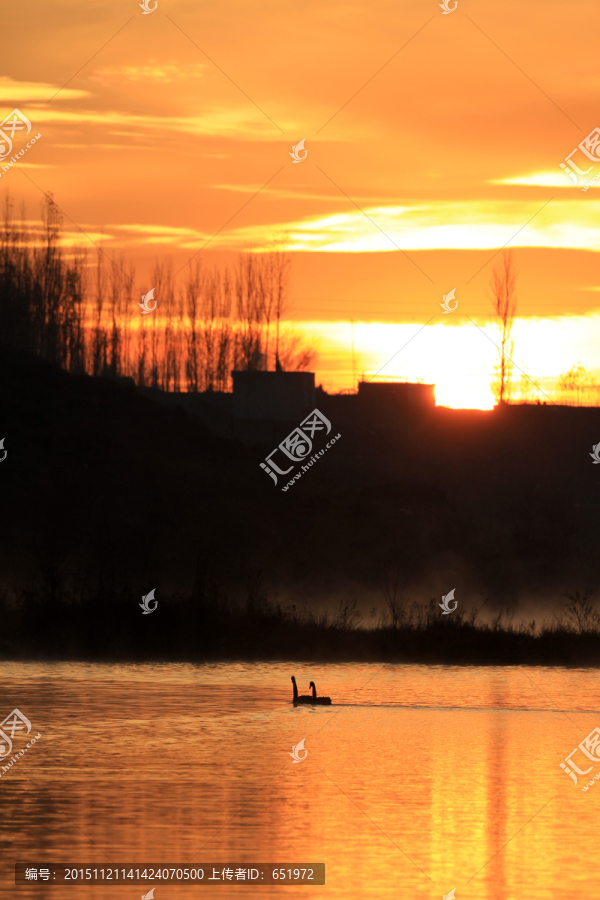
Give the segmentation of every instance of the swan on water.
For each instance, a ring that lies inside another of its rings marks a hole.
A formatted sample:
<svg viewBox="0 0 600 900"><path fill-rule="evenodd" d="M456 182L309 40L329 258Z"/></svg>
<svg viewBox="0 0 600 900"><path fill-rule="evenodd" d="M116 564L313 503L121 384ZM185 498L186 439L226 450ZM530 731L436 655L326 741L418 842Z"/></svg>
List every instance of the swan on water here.
<svg viewBox="0 0 600 900"><path fill-rule="evenodd" d="M315 683L311 680L310 685L312 689L312 703L318 705L331 705L331 697L319 697L317 696Z"/></svg>
<svg viewBox="0 0 600 900"><path fill-rule="evenodd" d="M291 680L293 684L293 701L294 705L299 704L309 704L313 702L313 698L309 695L298 695L298 691L295 677L292 675Z"/></svg>

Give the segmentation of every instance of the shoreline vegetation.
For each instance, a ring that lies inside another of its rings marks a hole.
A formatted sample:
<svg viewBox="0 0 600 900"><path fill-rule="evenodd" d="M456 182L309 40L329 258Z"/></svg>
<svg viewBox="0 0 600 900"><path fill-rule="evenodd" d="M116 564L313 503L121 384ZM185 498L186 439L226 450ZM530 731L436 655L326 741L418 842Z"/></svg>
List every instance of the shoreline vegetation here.
<svg viewBox="0 0 600 900"><path fill-rule="evenodd" d="M81 602L56 598L52 603L40 593L29 592L11 603L5 594L0 600L0 613L4 639L0 643L0 661L24 661L153 662L280 661L342 663L369 662L462 665L519 665L579 667L600 667L600 622L588 592L575 591L550 621L513 624L513 611L503 609L483 622L480 610L458 610L443 618L435 598L426 603L414 601L399 609L395 625L388 607L375 626L364 626L355 601L341 601L337 614L305 612L268 600L264 595L248 596L245 602L231 601L218 589L208 593L160 599L154 614L141 618L136 599L139 593L126 591Z"/></svg>

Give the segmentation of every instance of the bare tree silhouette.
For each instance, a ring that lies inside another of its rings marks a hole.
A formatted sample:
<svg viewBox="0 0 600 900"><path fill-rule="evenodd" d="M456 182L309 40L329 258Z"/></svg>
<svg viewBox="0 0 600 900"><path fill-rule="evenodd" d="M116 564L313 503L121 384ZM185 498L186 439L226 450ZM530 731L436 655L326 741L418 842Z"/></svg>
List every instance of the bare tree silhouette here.
<svg viewBox="0 0 600 900"><path fill-rule="evenodd" d="M141 386L170 391L227 391L232 389L231 370L275 370L278 360L289 370L307 369L316 354L298 330L282 323L286 308L290 262L283 250L240 254L235 271L221 270L206 271L197 265L188 273L186 282L179 286L171 274L170 261L156 261L150 277L158 307L149 315L139 311L140 292L135 283L135 271L124 258L110 259L100 248L94 268L88 268L85 253L76 251L67 258L61 244L61 216L50 194L43 199L41 225L26 227L24 210L18 222L14 215L14 202L7 196L4 206L4 222L0 232L0 332L4 342L39 355L67 369L104 377L130 376ZM275 342L271 332L276 321Z"/></svg>
<svg viewBox="0 0 600 900"><path fill-rule="evenodd" d="M575 396L575 405L578 406L582 405L582 396L591 389L597 389L597 385L595 379L589 375L584 367L579 362L567 372L559 375L558 386L560 391L565 393L570 396Z"/></svg>
<svg viewBox="0 0 600 900"><path fill-rule="evenodd" d="M498 325L500 335L499 358L496 371L497 375L492 387L498 402L502 403L508 400L510 392L510 380L514 365L511 358L513 353L513 343L511 337L517 305L516 284L516 276L512 251L505 251L492 274L491 283L492 302Z"/></svg>

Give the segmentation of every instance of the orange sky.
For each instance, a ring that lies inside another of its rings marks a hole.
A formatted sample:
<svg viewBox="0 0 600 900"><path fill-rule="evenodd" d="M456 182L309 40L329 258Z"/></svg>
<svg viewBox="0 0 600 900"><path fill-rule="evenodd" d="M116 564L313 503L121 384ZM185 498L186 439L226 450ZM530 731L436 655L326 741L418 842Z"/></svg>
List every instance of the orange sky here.
<svg viewBox="0 0 600 900"><path fill-rule="evenodd" d="M436 316L383 374L447 382L443 392L483 405L495 348L466 316L484 328L490 309L487 293L495 253L506 243L515 250L519 298L515 359L545 385L578 360L598 376L597 339L600 335L600 180L585 193L581 188L600 168L580 153L573 160L594 170L575 187L559 165L599 122L597 44L600 8L597 2L458 0L457 11L444 16L436 0L405 2L233 2L205 3L158 0L157 11L145 16L135 0L52 4L27 0L4 11L0 99L1 119L17 106L43 136L0 180L0 188L25 201L29 216L36 216L42 191L52 191L59 208L95 242L134 259L141 287L154 257L170 255L176 270L199 250L208 265L229 259L234 252L285 238L293 254L292 283L293 317L300 322L339 324L309 328L320 337L317 377L331 388L352 386L349 319L359 323L397 323L398 329L355 325L355 367L372 375L404 340ZM458 311L445 317L438 303L455 287ZM308 156L295 165L288 152L304 137ZM22 150L26 140L17 135L13 149Z"/></svg>

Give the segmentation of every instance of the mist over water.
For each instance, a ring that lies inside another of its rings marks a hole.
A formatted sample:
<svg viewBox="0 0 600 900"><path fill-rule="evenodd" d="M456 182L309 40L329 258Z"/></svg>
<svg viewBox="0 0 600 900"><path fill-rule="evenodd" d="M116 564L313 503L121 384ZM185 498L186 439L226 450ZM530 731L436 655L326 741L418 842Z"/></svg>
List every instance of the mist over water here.
<svg viewBox="0 0 600 900"><path fill-rule="evenodd" d="M600 672L557 668L267 664L153 665L31 664L2 663L2 718L17 706L43 737L2 776L2 895L14 897L14 863L153 864L197 866L204 862L295 864L325 862L325 887L287 886L293 896L378 897L440 898L455 887L458 900L544 900L557 896L586 900L593 896L598 873L596 838L600 789L595 784L586 794L558 767L599 721ZM105 896L101 887L38 886L19 886L19 896L64 898ZM213 894L233 897L238 885L181 887L154 882L156 899ZM295 674L302 694L314 678L319 692L332 697L332 707L292 707L290 674ZM146 891L134 885L109 889L113 898L141 896ZM304 738L307 755L299 765L292 762L291 749ZM254 886L253 897L273 894L272 887ZM16 735L15 750L26 740Z"/></svg>

